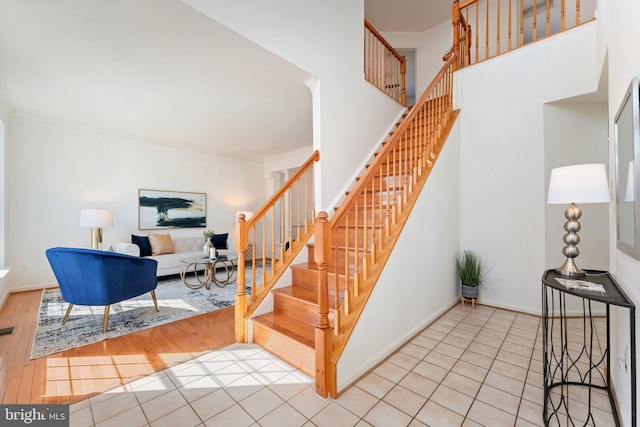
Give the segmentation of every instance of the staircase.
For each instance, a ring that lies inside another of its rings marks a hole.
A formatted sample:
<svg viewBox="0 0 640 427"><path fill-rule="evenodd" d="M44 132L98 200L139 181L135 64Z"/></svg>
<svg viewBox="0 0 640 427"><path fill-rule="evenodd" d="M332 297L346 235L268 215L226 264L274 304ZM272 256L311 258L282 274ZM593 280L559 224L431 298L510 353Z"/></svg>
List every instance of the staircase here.
<svg viewBox="0 0 640 427"><path fill-rule="evenodd" d="M316 390L321 396L335 395L335 365L389 255L447 136L457 113L452 110L451 91L454 59L453 55L413 109L399 122L349 191L331 219L324 212L317 215L315 243L306 244L308 262L291 266L292 276L291 285L273 290L274 306L271 312L252 318L254 342L316 379ZM331 236L324 244L322 235Z"/></svg>

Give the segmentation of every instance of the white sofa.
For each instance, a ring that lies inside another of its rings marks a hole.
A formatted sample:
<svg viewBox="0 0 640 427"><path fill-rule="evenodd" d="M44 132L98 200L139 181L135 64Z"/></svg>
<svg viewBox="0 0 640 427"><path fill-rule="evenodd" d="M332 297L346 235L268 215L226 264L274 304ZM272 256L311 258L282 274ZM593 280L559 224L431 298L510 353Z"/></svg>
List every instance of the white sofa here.
<svg viewBox="0 0 640 427"><path fill-rule="evenodd" d="M173 253L167 254L155 255L144 257L156 260L158 262L157 277L179 274L186 264L181 261L188 258L204 257L204 253L203 249L205 242L204 237L171 237L171 241L174 249ZM113 247L116 252L127 254L135 256L140 256L140 246L129 242L119 242ZM227 241L227 249L217 249L219 255L236 255L235 244L230 237ZM198 268L204 268L204 264L202 266Z"/></svg>

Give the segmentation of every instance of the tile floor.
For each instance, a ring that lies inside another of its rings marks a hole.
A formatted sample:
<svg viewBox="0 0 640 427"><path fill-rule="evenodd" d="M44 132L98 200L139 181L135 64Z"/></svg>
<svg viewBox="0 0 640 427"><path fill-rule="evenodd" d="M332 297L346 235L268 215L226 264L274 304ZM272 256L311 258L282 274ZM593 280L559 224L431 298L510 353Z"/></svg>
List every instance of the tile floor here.
<svg viewBox="0 0 640 427"><path fill-rule="evenodd" d="M255 345L232 345L70 406L72 427L197 426L278 426L378 426L387 427L400 426L463 427L542 426L542 408L543 398L541 321L539 317L483 306L475 307L457 305L335 400L324 400L315 395L312 379ZM596 392L594 398L595 425L614 425L605 393ZM570 401L572 417L574 408L584 409L585 394L577 391ZM566 418L554 420L553 425L568 425Z"/></svg>

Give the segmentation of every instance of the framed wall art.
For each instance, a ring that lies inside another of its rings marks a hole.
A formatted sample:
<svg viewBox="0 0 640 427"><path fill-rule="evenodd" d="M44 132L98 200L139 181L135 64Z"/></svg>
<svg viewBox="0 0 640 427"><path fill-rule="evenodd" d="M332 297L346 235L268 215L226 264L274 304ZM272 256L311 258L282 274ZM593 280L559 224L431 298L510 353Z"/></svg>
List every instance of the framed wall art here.
<svg viewBox="0 0 640 427"><path fill-rule="evenodd" d="M206 193L177 192L173 191L164 191L141 189L139 191L139 230L147 230L173 228L193 228L206 227Z"/></svg>

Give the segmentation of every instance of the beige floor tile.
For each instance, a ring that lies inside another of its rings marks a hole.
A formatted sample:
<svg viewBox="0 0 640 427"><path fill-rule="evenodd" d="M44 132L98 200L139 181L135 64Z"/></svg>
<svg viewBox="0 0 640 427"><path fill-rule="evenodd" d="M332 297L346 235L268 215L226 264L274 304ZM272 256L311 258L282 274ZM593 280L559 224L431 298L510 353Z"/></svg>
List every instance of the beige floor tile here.
<svg viewBox="0 0 640 427"><path fill-rule="evenodd" d="M413 369L421 360L401 352L397 352L390 357L388 361L402 368L409 370Z"/></svg>
<svg viewBox="0 0 640 427"><path fill-rule="evenodd" d="M517 354L524 357L531 358L532 354L532 349L529 347L525 347L509 342L504 342L501 348L501 350L509 351L509 352Z"/></svg>
<svg viewBox="0 0 640 427"><path fill-rule="evenodd" d="M544 426L543 415L543 406L539 404L534 403L527 400L523 400L520 405L517 416L522 419L528 421L528 422L538 426Z"/></svg>
<svg viewBox="0 0 640 427"><path fill-rule="evenodd" d="M386 379L394 383L398 383L409 371L394 364L389 362L382 362L373 372Z"/></svg>
<svg viewBox="0 0 640 427"><path fill-rule="evenodd" d="M141 405L144 412L149 421L153 421L168 414L177 409L188 404L186 400L178 390L173 390L168 393L164 394L149 401L142 403Z"/></svg>
<svg viewBox="0 0 640 427"><path fill-rule="evenodd" d="M495 360L490 370L501 374L523 382L524 382L527 377L527 369L498 360ZM542 383L542 381L539 382Z"/></svg>
<svg viewBox="0 0 640 427"><path fill-rule="evenodd" d="M235 381L229 384L224 387L226 392L237 402L239 402L244 399L262 389L266 387L256 378L249 374L241 377Z"/></svg>
<svg viewBox="0 0 640 427"><path fill-rule="evenodd" d="M537 387L531 384L527 383L524 387L524 392L523 390L522 398L535 403L542 404L544 401L544 391L542 387Z"/></svg>
<svg viewBox="0 0 640 427"><path fill-rule="evenodd" d="M207 427L232 426L235 427L248 427L255 423L255 420L248 414L244 410L240 405L237 404L230 407L204 422Z"/></svg>
<svg viewBox="0 0 640 427"><path fill-rule="evenodd" d="M472 397L444 386L440 385L434 392L429 400L447 408L463 416L466 415L474 400Z"/></svg>
<svg viewBox="0 0 640 427"><path fill-rule="evenodd" d="M535 424L521 418L517 418L516 420L515 427L537 427L541 425L539 424Z"/></svg>
<svg viewBox="0 0 640 427"><path fill-rule="evenodd" d="M365 377L358 382L356 385L365 391L380 399L396 384L374 373L371 373Z"/></svg>
<svg viewBox="0 0 640 427"><path fill-rule="evenodd" d="M465 340L472 341L475 337L477 335L477 331L475 331L469 330L463 327L457 327L452 330L448 336L452 336L464 339Z"/></svg>
<svg viewBox="0 0 640 427"><path fill-rule="evenodd" d="M87 406L83 408L70 411L70 425L76 427L90 427L94 425L93 417L90 406Z"/></svg>
<svg viewBox="0 0 640 427"><path fill-rule="evenodd" d="M364 418L364 420L373 426L403 427L408 425L412 418L412 417L383 401L380 401Z"/></svg>
<svg viewBox="0 0 640 427"><path fill-rule="evenodd" d="M493 406L499 408L514 415L517 415L520 402L520 398L494 387L484 384L479 391L476 399Z"/></svg>
<svg viewBox="0 0 640 427"><path fill-rule="evenodd" d="M451 357L441 353L434 351L425 357L424 361L428 362L435 365L445 369L450 370L455 364L458 358Z"/></svg>
<svg viewBox="0 0 640 427"><path fill-rule="evenodd" d="M452 367L451 371L463 376L465 376L479 382L483 382L488 372L488 370L462 360L460 360Z"/></svg>
<svg viewBox="0 0 640 427"><path fill-rule="evenodd" d="M411 343L421 347L423 347L430 350L434 348L438 343L440 341L420 335L417 335L413 340L412 338ZM444 338L448 338L448 335L447 337Z"/></svg>
<svg viewBox="0 0 640 427"><path fill-rule="evenodd" d="M414 373L410 373L397 385L399 385L423 397L428 399L439 384L422 376Z"/></svg>
<svg viewBox="0 0 640 427"><path fill-rule="evenodd" d="M222 389L219 389L200 399L193 401L190 405L202 420L206 420L233 406L236 402Z"/></svg>
<svg viewBox="0 0 640 427"><path fill-rule="evenodd" d="M313 388L309 387L286 402L303 415L309 419L315 415L326 406L330 403L330 400L322 398L315 394L315 390Z"/></svg>
<svg viewBox="0 0 640 427"><path fill-rule="evenodd" d="M442 341L432 350L434 351L448 356L457 359L464 353L464 349L459 347L454 346L446 343Z"/></svg>
<svg viewBox="0 0 640 427"><path fill-rule="evenodd" d="M140 427L148 425L148 421L139 405L124 411L115 413L114 412L113 416L96 424L96 427L120 427L124 426L131 427Z"/></svg>
<svg viewBox="0 0 640 427"><path fill-rule="evenodd" d="M301 380L300 378L290 373L284 377L280 378L279 380L274 383L269 385L268 387L285 401L289 399L306 389L310 387L310 384L306 381Z"/></svg>
<svg viewBox="0 0 640 427"><path fill-rule="evenodd" d="M525 369L529 368L530 361L530 357L522 356L502 349L497 353L496 359L518 366Z"/></svg>
<svg viewBox="0 0 640 427"><path fill-rule="evenodd" d="M445 377L448 374L449 370L440 367L425 361L421 361L411 372L422 376L431 380L439 384Z"/></svg>
<svg viewBox="0 0 640 427"><path fill-rule="evenodd" d="M441 342L441 343L446 344L465 350L468 346L471 343L472 339L463 338L452 334L451 333L445 337Z"/></svg>
<svg viewBox="0 0 640 427"><path fill-rule="evenodd" d="M400 349L400 352L408 355L417 359L422 360L431 350L424 347L410 343L408 343Z"/></svg>
<svg viewBox="0 0 640 427"><path fill-rule="evenodd" d="M292 407L286 403L284 403L260 419L258 424L262 427L296 427L301 426L307 422L306 418Z"/></svg>
<svg viewBox="0 0 640 427"><path fill-rule="evenodd" d="M427 398L417 394L401 386L396 386L386 395L383 401L412 417L415 416L427 400ZM360 415L357 412L356 415Z"/></svg>
<svg viewBox="0 0 640 427"><path fill-rule="evenodd" d="M220 385L212 378L209 376L203 376L201 378L189 383L182 387L178 389L185 399L189 402L194 401L202 397L219 389Z"/></svg>
<svg viewBox="0 0 640 427"><path fill-rule="evenodd" d="M445 338L447 334L430 328L427 328L422 332L418 335L423 336L438 341L438 342Z"/></svg>
<svg viewBox="0 0 640 427"><path fill-rule="evenodd" d="M485 379L485 383L493 387L507 392L518 397L520 397L522 393L524 386L523 382L501 374L495 371L489 371Z"/></svg>
<svg viewBox="0 0 640 427"><path fill-rule="evenodd" d="M258 420L284 403L282 399L272 391L267 388L262 389L239 402L245 411L255 419Z"/></svg>
<svg viewBox="0 0 640 427"><path fill-rule="evenodd" d="M347 391L340 395L336 401L341 405L359 417L363 417L379 400L379 399L368 393L358 387L350 387Z"/></svg>
<svg viewBox="0 0 640 427"><path fill-rule="evenodd" d="M436 323L428 327L432 330L436 330L435 331L441 332L446 335L447 334L453 329L453 326L440 323Z"/></svg>
<svg viewBox="0 0 640 427"><path fill-rule="evenodd" d="M465 394L470 397L475 398L482 384L482 383L461 375L454 372L450 372L444 379L441 384L461 393Z"/></svg>
<svg viewBox="0 0 640 427"><path fill-rule="evenodd" d="M488 370L492 365L494 360L492 357L488 357L473 351L468 350L460 357L459 361L463 361L482 368Z"/></svg>
<svg viewBox="0 0 640 427"><path fill-rule="evenodd" d="M416 419L429 426L446 427L459 427L462 425L464 418L463 416L432 401L428 401L416 416Z"/></svg>
<svg viewBox="0 0 640 427"><path fill-rule="evenodd" d="M509 333L505 339L505 342L513 343L514 344L529 348L533 348L534 347L534 343L532 339L525 338Z"/></svg>
<svg viewBox="0 0 640 427"><path fill-rule="evenodd" d="M515 424L516 416L508 413L478 400L476 400L471 407L467 416L468 418L485 426L511 426Z"/></svg>
<svg viewBox="0 0 640 427"><path fill-rule="evenodd" d="M483 345L494 348L497 350L502 346L503 340L501 339L496 339L485 335L481 335L480 332L474 339L473 343L483 344Z"/></svg>
<svg viewBox="0 0 640 427"><path fill-rule="evenodd" d="M114 416L114 414L120 414L132 408L140 406L138 401L133 393L123 393L118 395L117 395L96 404L91 403L91 408L95 422L99 423L109 418Z"/></svg>
<svg viewBox="0 0 640 427"><path fill-rule="evenodd" d="M184 427L194 427L200 425L202 421L192 408L188 404L154 421L149 425L152 427L173 427L177 426Z"/></svg>
<svg viewBox="0 0 640 427"><path fill-rule="evenodd" d="M468 418L466 418L463 423L461 427L486 427Z"/></svg>
<svg viewBox="0 0 640 427"><path fill-rule="evenodd" d="M311 419L312 423L319 427L349 427L353 426L358 422L359 418L355 415L337 403L336 402L332 402L324 408Z"/></svg>
<svg viewBox="0 0 640 427"><path fill-rule="evenodd" d="M493 359L497 354L500 348L493 347L474 341L469 346L466 351L471 351Z"/></svg>
<svg viewBox="0 0 640 427"><path fill-rule="evenodd" d="M504 332L489 328L483 328L483 330L478 333L477 336L485 336L491 338L492 338L501 342L506 338L507 332Z"/></svg>

